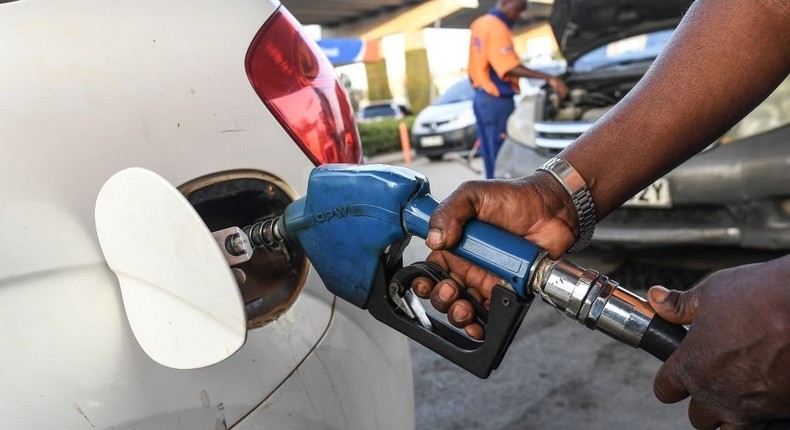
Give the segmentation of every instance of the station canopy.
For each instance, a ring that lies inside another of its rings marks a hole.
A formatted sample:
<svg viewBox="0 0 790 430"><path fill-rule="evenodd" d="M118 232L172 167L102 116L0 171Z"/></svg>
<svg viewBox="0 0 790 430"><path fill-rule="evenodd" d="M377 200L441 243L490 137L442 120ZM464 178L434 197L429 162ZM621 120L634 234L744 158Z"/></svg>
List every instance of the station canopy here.
<svg viewBox="0 0 790 430"><path fill-rule="evenodd" d="M326 29L342 32L344 27L351 27L363 24L367 21L379 21L390 16L397 16L425 3L426 0L281 0L282 4L304 25L319 25ZM477 4L476 8L465 7L437 20L442 28L468 28L472 21L493 7L495 0L464 0L464 3ZM545 20L549 15L551 8L551 0L531 1L525 18L519 22L519 26L528 26Z"/></svg>

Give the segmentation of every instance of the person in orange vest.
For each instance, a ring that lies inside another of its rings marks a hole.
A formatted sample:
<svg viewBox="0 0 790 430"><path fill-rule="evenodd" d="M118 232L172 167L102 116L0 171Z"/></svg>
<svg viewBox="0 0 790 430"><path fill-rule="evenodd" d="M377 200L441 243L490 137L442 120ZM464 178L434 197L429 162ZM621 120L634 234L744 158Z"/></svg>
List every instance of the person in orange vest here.
<svg viewBox="0 0 790 430"><path fill-rule="evenodd" d="M522 65L520 60L514 49L511 29L528 6L527 0L498 0L494 7L487 14L476 19L471 25L471 38L469 52L468 73L476 92L473 105L477 126L477 133L484 162L486 178L493 178L496 157L504 141L507 120L514 110L514 96L519 93L518 81L520 77L543 79L563 98L567 95L568 89L562 80L551 75L529 69Z"/></svg>

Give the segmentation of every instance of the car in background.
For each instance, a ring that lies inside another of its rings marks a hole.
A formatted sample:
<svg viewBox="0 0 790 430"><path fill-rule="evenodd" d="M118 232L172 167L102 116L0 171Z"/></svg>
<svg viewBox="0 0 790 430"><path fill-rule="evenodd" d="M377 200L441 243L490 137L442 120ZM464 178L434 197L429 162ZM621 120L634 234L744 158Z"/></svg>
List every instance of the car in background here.
<svg viewBox="0 0 790 430"><path fill-rule="evenodd" d="M596 228L594 243L599 245L633 247L677 245L721 245L765 249L790 249L790 172L787 161L790 156L790 80L786 79L764 102L712 145L639 193L600 222ZM508 121L507 138L497 160L495 177L510 178L529 174L572 142L625 96L643 76L670 37L691 0L635 3L612 0L555 0L550 22L568 65L563 76L569 88L569 97L563 101L547 86L536 95L524 98Z"/></svg>
<svg viewBox="0 0 790 430"><path fill-rule="evenodd" d="M412 115L412 113L410 109L404 105L392 102L374 102L361 109L358 115L359 121L364 123L373 122L385 119L403 119L404 117Z"/></svg>
<svg viewBox="0 0 790 430"><path fill-rule="evenodd" d="M441 159L445 153L456 151L468 151L472 149L477 138L475 117L473 109L473 102L475 91L467 77L450 86L442 95L418 114L413 124L411 132L413 145L416 154L425 156L432 160Z"/></svg>
<svg viewBox="0 0 790 430"><path fill-rule="evenodd" d="M280 428L413 429L414 421L411 365L407 339L328 292L303 255L274 256L258 253L236 273L247 321L246 343L229 358L204 368L174 369L158 364L141 348L125 311L123 292L100 247L94 210L101 187L116 172L135 166L154 171L179 190L211 232L229 226L244 226L275 215L306 191L308 175L317 163L361 163L362 154L352 108L327 59L294 18L278 1L92 0L0 1L0 55L2 67L0 188L4 197L0 210L0 360L3 427L19 429L182 429L199 430ZM197 252L186 244L178 251L187 263Z"/></svg>

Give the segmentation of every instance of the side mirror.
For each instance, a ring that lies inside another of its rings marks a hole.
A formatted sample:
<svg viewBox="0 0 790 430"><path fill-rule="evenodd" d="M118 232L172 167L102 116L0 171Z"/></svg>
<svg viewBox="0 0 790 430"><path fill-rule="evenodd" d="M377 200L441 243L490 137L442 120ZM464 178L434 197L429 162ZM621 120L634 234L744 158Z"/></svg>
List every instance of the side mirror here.
<svg viewBox="0 0 790 430"><path fill-rule="evenodd" d="M220 248L208 228L193 208L177 189L157 174L142 168L130 168L113 175L103 186L97 198L95 210L95 221L99 241L107 263L119 280L125 310L132 330L140 346L155 361L170 368L189 369L205 367L222 361L237 351L246 340L246 319L242 297L232 272Z"/></svg>

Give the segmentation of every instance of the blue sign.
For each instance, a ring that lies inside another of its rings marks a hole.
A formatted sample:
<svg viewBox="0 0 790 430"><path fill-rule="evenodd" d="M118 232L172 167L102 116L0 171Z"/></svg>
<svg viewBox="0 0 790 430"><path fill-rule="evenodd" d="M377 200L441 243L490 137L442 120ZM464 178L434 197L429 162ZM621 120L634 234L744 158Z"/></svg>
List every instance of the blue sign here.
<svg viewBox="0 0 790 430"><path fill-rule="evenodd" d="M359 39L321 39L316 42L333 65L340 65L362 61L365 49L365 44L363 40Z"/></svg>

